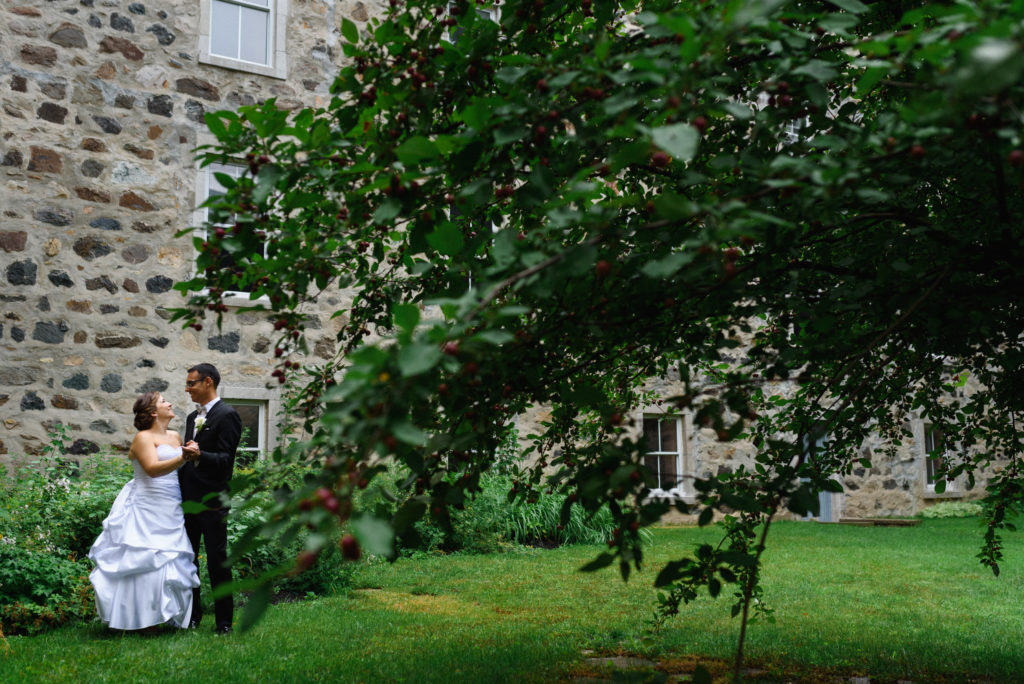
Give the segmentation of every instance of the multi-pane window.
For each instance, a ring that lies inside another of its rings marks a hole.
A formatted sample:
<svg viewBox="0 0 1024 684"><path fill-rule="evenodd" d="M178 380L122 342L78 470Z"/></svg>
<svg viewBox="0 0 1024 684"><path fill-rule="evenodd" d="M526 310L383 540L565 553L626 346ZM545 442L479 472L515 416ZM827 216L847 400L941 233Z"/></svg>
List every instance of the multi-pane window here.
<svg viewBox="0 0 1024 684"><path fill-rule="evenodd" d="M645 447L644 464L656 478L656 487L666 491L679 487L683 484L683 421L680 417L644 416L643 423L643 436Z"/></svg>
<svg viewBox="0 0 1024 684"><path fill-rule="evenodd" d="M199 192L200 205L212 198L223 196L227 190L223 182L224 178L218 178L218 174L233 179L239 179L245 172L245 167L238 165L214 163L202 170L202 174ZM236 263L231 254L223 250L218 259L218 266L223 269L234 269ZM221 220L208 226L211 231L220 228L230 232L232 225ZM197 216L200 223L207 223L211 221L211 216L208 208L204 208ZM203 233L203 238L208 238L208 234ZM240 290L238 294L244 294ZM264 255L266 248L264 244Z"/></svg>
<svg viewBox="0 0 1024 684"><path fill-rule="evenodd" d="M210 38L209 51L211 55L262 65L270 65L272 57L272 41L273 13L272 0L210 0Z"/></svg>
<svg viewBox="0 0 1024 684"><path fill-rule="evenodd" d="M262 458L266 452L267 436L267 402L258 400L234 399L224 400L238 412L242 422L243 429L242 438L236 454L236 462L240 465L248 465Z"/></svg>
<svg viewBox="0 0 1024 684"><path fill-rule="evenodd" d="M475 10L478 16L483 19L487 19L495 22L499 21L498 9L491 7L477 7ZM463 30L460 26L455 26L452 31L444 38L450 42L456 43L461 35ZM455 7L455 3L449 3L449 15L452 15Z"/></svg>
<svg viewBox="0 0 1024 684"><path fill-rule="evenodd" d="M200 33L198 41L200 63L282 79L288 77L286 44L286 35L290 0L201 0L200 11Z"/></svg>
<svg viewBox="0 0 1024 684"><path fill-rule="evenodd" d="M924 424L924 441L926 476L926 482L929 487L934 487L942 478L937 475L944 463L944 441L941 429L931 424Z"/></svg>

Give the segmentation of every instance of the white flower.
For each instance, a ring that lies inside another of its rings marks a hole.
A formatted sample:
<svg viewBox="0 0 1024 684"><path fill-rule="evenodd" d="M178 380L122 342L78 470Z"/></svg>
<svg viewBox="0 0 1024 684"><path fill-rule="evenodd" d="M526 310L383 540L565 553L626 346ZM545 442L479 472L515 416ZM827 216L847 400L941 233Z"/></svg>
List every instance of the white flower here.
<svg viewBox="0 0 1024 684"><path fill-rule="evenodd" d="M206 422L206 418L202 416L196 418L195 425L195 432L198 434L204 427Z"/></svg>

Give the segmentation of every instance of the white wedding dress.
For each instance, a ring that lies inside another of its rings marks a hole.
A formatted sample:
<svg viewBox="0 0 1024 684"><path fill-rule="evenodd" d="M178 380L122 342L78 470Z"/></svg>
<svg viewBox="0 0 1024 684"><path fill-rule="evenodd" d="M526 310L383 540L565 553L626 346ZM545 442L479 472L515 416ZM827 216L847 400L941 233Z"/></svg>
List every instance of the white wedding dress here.
<svg viewBox="0 0 1024 684"><path fill-rule="evenodd" d="M179 627L187 627L191 615L193 588L200 584L193 558L193 551L185 532L177 470L156 478L147 475L138 461L133 459L134 478L125 485L115 500L108 516L103 522L103 530L91 548L89 556L96 566L89 576L95 591L98 615L111 629L136 630L168 622ZM182 448L159 444L157 451L158 460L166 460L179 455Z"/></svg>

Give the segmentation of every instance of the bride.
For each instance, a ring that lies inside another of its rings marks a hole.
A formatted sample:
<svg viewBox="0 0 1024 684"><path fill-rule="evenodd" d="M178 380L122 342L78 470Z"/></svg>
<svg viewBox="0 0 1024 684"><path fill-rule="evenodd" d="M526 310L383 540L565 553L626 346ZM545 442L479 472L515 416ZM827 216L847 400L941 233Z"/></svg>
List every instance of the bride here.
<svg viewBox="0 0 1024 684"><path fill-rule="evenodd" d="M135 477L125 485L115 500L101 532L88 554L96 566L89 576L95 591L97 608L101 620L113 629L136 630L167 623L180 627L188 626L192 608L192 589L199 586L192 548L185 533L177 469L185 462L178 433L166 429L174 414L171 404L157 392L142 394L134 404L134 425L138 429L129 451Z"/></svg>

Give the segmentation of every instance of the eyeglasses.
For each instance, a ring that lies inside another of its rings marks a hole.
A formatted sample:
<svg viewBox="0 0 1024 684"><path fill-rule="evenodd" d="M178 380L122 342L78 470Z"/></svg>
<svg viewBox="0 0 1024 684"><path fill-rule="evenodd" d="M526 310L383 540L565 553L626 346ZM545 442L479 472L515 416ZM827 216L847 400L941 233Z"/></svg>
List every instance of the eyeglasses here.
<svg viewBox="0 0 1024 684"><path fill-rule="evenodd" d="M198 383L202 382L205 378L199 378L201 379L191 380L187 380L185 384L186 388L190 388Z"/></svg>

